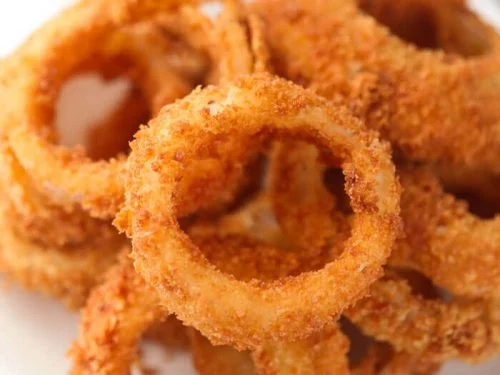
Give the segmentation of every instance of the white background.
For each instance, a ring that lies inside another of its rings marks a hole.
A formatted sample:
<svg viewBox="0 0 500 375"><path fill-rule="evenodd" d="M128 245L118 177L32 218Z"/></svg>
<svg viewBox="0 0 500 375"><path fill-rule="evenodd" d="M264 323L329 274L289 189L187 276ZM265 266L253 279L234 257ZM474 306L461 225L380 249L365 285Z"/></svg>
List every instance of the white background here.
<svg viewBox="0 0 500 375"><path fill-rule="evenodd" d="M65 374L69 366L64 354L71 343L76 336L78 320L77 316L69 313L59 304L44 297L25 292L15 287L0 291L0 375L48 374L53 375ZM7 54L43 21L52 16L64 5L69 4L72 0L0 0L0 57ZM500 359L483 365L472 367L452 362L444 368L443 374L450 375L491 375L500 373ZM160 358L165 365L165 374L190 375L194 373L188 357L182 354L171 353L168 357L164 354L156 352L155 357ZM490 0L475 0L470 3L489 20L500 26L500 1Z"/></svg>

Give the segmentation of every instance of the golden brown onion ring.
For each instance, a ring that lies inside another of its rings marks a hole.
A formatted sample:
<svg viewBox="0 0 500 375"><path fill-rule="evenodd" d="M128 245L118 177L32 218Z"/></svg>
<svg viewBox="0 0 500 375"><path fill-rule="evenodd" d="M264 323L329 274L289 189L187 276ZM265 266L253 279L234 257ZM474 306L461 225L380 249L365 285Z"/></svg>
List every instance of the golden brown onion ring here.
<svg viewBox="0 0 500 375"><path fill-rule="evenodd" d="M497 161L500 153L500 112L497 104L500 39L492 27L483 23L467 9L452 7L448 17L453 17L453 24L468 27L474 25L473 31L486 36L486 53L469 58L446 54L441 51L421 50L391 34L389 30L360 9L356 0L312 1L262 0L256 2L254 7L266 22L267 37L277 72L287 78L311 88L321 95L335 102L341 101L351 106L370 128L378 129L407 158L484 168L499 173L500 167Z"/></svg>
<svg viewBox="0 0 500 375"><path fill-rule="evenodd" d="M393 264L412 268L421 272L430 278L438 285L457 295L492 297L497 299L500 295L497 285L500 281L500 270L498 266L498 260L500 256L500 215L487 219L482 219L469 212L467 204L451 195L445 193L437 177L429 170L424 169L416 170L400 168L400 177L404 190L401 203L406 238L398 241L390 261Z"/></svg>
<svg viewBox="0 0 500 375"><path fill-rule="evenodd" d="M9 58L9 66L15 66L24 73L11 76L5 79L4 85L9 96L19 97L5 118L9 125L9 138L17 158L22 165L45 190L49 197L65 203L80 203L91 211L93 215L101 217L112 217L122 203L124 186L124 160L92 161L80 150L58 146L54 141L57 137L53 130L47 127L52 121L53 106L61 86L81 65L86 63L90 56L95 56L96 50L117 27L126 25L162 10L168 11L173 6L168 2L149 10L149 2L131 3L127 1L122 1L105 4L102 0L94 3L86 2L79 3L48 23L28 40L16 53ZM199 16L193 19L194 9L189 11L184 8L176 13L174 25L180 27L172 32L187 32L205 36L204 45L208 52L219 49L211 48L216 41L212 36L216 29L205 27L211 23L198 12ZM221 58L231 58L232 54L238 55L245 46L238 44L225 51ZM170 31L169 27L172 23L162 20L163 27ZM65 27L71 20L72 28ZM198 29L193 29L193 22L197 25ZM167 14L166 19L174 19ZM63 60L62 56L72 56ZM68 50L77 52L68 54Z"/></svg>
<svg viewBox="0 0 500 375"><path fill-rule="evenodd" d="M433 280L438 285L458 295L469 296L498 297L500 292L497 286L500 282L500 270L496 261L500 256L500 215L488 219L482 219L469 212L466 203L446 193L437 177L430 168L415 168L401 165L398 171L403 189L401 200L401 213L405 229L404 238L398 240L390 259L392 265L407 267L417 270ZM295 143L286 143L277 146L272 159L270 169L272 175L269 188L278 221L289 238L300 244L314 243L319 244L335 243L335 237L344 230L347 219L335 206L335 198L327 189L322 178L325 167L317 156L317 151L311 146ZM308 222L318 222L311 234L306 230L298 231ZM303 162L296 162L299 158Z"/></svg>
<svg viewBox="0 0 500 375"><path fill-rule="evenodd" d="M116 237L116 231L109 222L90 218L81 208L73 206L65 207L58 206L49 202L41 195L31 179L20 165L9 147L5 138L0 144L0 180L1 190L5 192L2 204L9 219L9 224L16 233L27 242L36 243L41 249L44 245L53 248L67 247L65 251L81 246L95 238L108 239Z"/></svg>
<svg viewBox="0 0 500 375"><path fill-rule="evenodd" d="M101 239L99 237L73 248L52 248L34 243L17 234L7 221L10 217L8 212L2 206L0 226L3 232L0 238L0 272L9 280L18 283L26 289L41 293L60 300L70 309L78 309L84 304L91 289L101 281L104 273L116 260L117 254L127 241L115 235L115 238Z"/></svg>
<svg viewBox="0 0 500 375"><path fill-rule="evenodd" d="M164 319L169 315L168 310L161 306L156 290L147 285L144 280L133 268L128 252L124 252L119 263L108 272L104 283L92 292L83 314L79 340L73 346L69 353L74 363L72 373L77 374L127 374L137 354L137 344L146 330L155 323ZM225 271L237 275L245 274L247 279L253 279L285 276L298 266L295 260L278 250L238 235L216 236L211 234L195 236L195 241L203 250L208 259Z"/></svg>
<svg viewBox="0 0 500 375"><path fill-rule="evenodd" d="M132 364L137 356L137 345L144 332L156 322L160 321L168 315L164 309L160 307L156 292L145 284L144 280L136 273L128 257L129 248L122 253L119 263L108 271L104 283L92 292L82 316L82 321L80 331L80 340L71 347L69 354L73 361L72 374L128 374Z"/></svg>
<svg viewBox="0 0 500 375"><path fill-rule="evenodd" d="M26 238L51 247L74 246L85 242L97 236L105 237L114 236L115 232L108 221L92 219L80 206L69 202L62 203L52 199L56 192L51 193L52 198L46 195L47 186L33 179L12 150L7 139L2 139L0 153L1 184L3 184L10 211L16 219L11 222L18 233ZM97 136L101 136L103 132L118 129L120 136L115 134L111 137L99 137L100 143L90 142L89 154L95 157L104 152L109 152L110 139L116 140L118 149L124 144L120 140L121 136L128 138L140 122L135 123L131 121L143 115L142 96L147 95L152 103L159 99L171 101L189 92L191 87L186 80L175 74L169 66L160 66L162 58L170 52L168 40L159 34L159 30L153 24L146 24L129 31L122 31L114 33L113 50L109 53L114 56L130 56L137 62L132 70L117 65L118 71L129 70L124 75L141 77L144 88L143 92L133 91L130 97L120 107L120 116L112 114L104 128L99 128ZM120 121L127 116L127 122L132 128L127 131ZM119 36L123 38L127 35L129 43L118 44ZM114 58L109 58L110 68L115 66L119 60ZM139 46L139 40L148 47L145 54ZM11 125L4 122L3 131ZM9 89L2 88L3 93L9 92ZM156 82L157 87L153 87L152 81Z"/></svg>
<svg viewBox="0 0 500 375"><path fill-rule="evenodd" d="M451 301L446 303L440 300L429 300L415 295L403 279L390 274L372 285L369 297L361 300L354 306L346 311L346 316L362 329L367 334L373 336L379 340L388 342L398 350L422 356L432 362L439 362L452 358L458 357L471 362L478 362L496 355L500 350L500 342L498 338L500 323L498 316L499 304L494 301L489 302L479 299L467 299L455 298Z"/></svg>
<svg viewBox="0 0 500 375"><path fill-rule="evenodd" d="M380 274L381 266L388 256L399 227L399 186L396 180L387 144L381 143L374 133L370 133L344 109L332 107L323 99L289 82L264 74L242 78L234 84L195 92L183 100L164 108L158 117L137 134L128 163L127 205L120 215L118 223L132 237L136 270L158 290L163 304L177 314L183 322L199 330L213 342L220 344L231 344L239 348L251 348L268 341L305 338L320 330L347 306L353 303ZM261 139L266 132L287 134L309 140L340 156L347 179L348 192L355 215L351 238L346 241L346 250L339 258L322 269L279 282L257 283L240 282L210 266L200 251L180 228L176 218L186 199L215 192L225 185L228 170L237 166L245 156L249 139ZM192 173L198 173L201 161L211 166L195 184ZM346 280L338 290L326 286L339 284L340 280ZM162 197L161 206L154 197ZM302 303L295 303L298 295Z"/></svg>
<svg viewBox="0 0 500 375"><path fill-rule="evenodd" d="M466 205L443 192L438 180L428 169L401 166L399 170L403 192L401 202L401 209L405 230L404 237L397 241L390 260L391 264L415 269L428 276L437 284L460 296L468 295L479 297L474 299L458 298L446 303L439 300L430 300L416 296L402 280L379 280L372 286L369 297L359 302L346 314L365 331L381 340L387 340L399 350L411 353L430 353L437 362L458 356L471 361L491 356L500 348L495 332L500 328L495 308L498 291L493 281L499 277L496 256L500 242L497 238L498 217L491 220L483 220L468 213ZM277 174L271 178L271 195L281 201L280 206L284 211L280 214L289 222L308 222L320 208L315 202L341 199L341 197L332 198L321 177L324 167L318 157L310 158L308 167L290 161L297 160L297 155L315 155L313 150L303 150L311 146L295 143L284 143L276 147L270 170ZM327 230L335 224L320 226L315 235L327 243L335 241L338 231ZM344 218L335 211L329 215L320 211L318 215L325 220L348 221L347 214ZM298 187L305 196L313 195L306 203L296 199L295 191ZM300 232L287 232L293 239L301 236ZM290 208L285 205L287 201L303 206ZM298 218L296 212L303 213Z"/></svg>

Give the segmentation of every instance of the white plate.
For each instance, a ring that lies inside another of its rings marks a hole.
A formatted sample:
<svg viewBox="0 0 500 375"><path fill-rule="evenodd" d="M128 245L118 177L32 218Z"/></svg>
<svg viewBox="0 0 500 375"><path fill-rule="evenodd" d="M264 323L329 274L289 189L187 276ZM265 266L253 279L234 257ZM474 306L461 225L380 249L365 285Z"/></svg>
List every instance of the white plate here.
<svg viewBox="0 0 500 375"><path fill-rule="evenodd" d="M14 287L4 290L0 296L0 375L41 374L61 375L67 372L69 365L64 353L76 337L78 319L76 315L68 313L61 305L42 296L31 294ZM7 54L28 35L35 27L54 14L64 5L69 4L72 0L18 0L10 1L2 0L0 4L0 56ZM191 365L189 356L183 353L171 353L167 356L159 350L150 350L153 356L163 364L165 374L191 375L195 373ZM443 375L491 375L500 373L500 360L494 360L480 366L470 366L455 362L446 365L442 372ZM492 22L500 26L500 4L494 0L473 0L472 5Z"/></svg>

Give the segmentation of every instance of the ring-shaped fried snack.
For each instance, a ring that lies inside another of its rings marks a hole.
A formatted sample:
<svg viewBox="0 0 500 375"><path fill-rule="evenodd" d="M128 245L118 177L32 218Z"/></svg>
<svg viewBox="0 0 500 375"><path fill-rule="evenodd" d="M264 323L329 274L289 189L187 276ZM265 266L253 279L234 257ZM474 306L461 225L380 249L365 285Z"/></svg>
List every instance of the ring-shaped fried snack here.
<svg viewBox="0 0 500 375"><path fill-rule="evenodd" d="M101 281L106 270L116 261L118 253L127 241L117 234L112 238L101 239L97 238L74 247L60 248L47 247L33 242L16 233L8 221L7 213L2 205L0 225L2 232L0 239L0 271L7 281L16 282L26 289L49 296L61 301L65 306L72 310L76 310L83 306L91 290Z"/></svg>
<svg viewBox="0 0 500 375"><path fill-rule="evenodd" d="M159 106L188 94L192 87L188 80L175 72L169 65L162 65L169 54L177 54L179 47L175 48L169 40L163 35L158 27L150 22L135 26L131 29L116 31L106 48L104 68L116 67L125 76L134 77L134 81L141 85L142 89L134 88L126 101L119 107L120 115L113 114L104 121L104 128L97 128L95 136L99 136L98 141L89 140L92 145L88 150L92 158L101 153L108 153L116 141L116 151L123 151L119 148L127 144L127 139L140 123L133 120L143 121L148 111L141 102L150 101L151 111L157 111ZM1 183L3 184L9 210L16 219L11 222L18 234L50 247L66 247L81 244L93 237L115 235L115 231L108 220L94 219L79 205L72 202L60 202L52 197L59 195L56 191L47 192L48 186L36 180L20 162L12 147L5 132L12 124L8 123L8 119L17 120L7 115L2 120L2 138L0 152ZM135 60L134 67L120 66L121 58ZM3 85L0 90L4 95L11 90ZM118 157L117 164L123 164L123 157ZM112 130L117 131L120 135L108 134ZM7 74L8 68L1 73ZM94 68L86 67L82 71ZM121 122L126 117L126 123ZM101 164L105 161L95 162ZM104 74L109 75L105 70Z"/></svg>
<svg viewBox="0 0 500 375"><path fill-rule="evenodd" d="M70 354L73 361L72 374L127 374L137 355L138 343L143 335L154 323L166 319L171 314L160 303L157 291L146 283L141 275L135 272L128 251L124 251L118 264L109 270L103 283L93 291L84 310L80 330L80 339L71 347ZM278 249L265 245L241 235L229 235L221 236L212 233L194 236L195 241L203 250L205 255L218 267L237 276L245 275L247 280L270 277L277 278L285 276L297 267L297 262Z"/></svg>
<svg viewBox="0 0 500 375"><path fill-rule="evenodd" d="M368 131L343 108L332 108L325 100L289 82L263 74L243 78L232 85L196 91L183 100L165 108L149 125L138 133L128 160L127 202L116 223L127 231L133 242L133 255L137 271L159 291L161 301L185 323L199 330L214 343L231 344L241 349L256 347L266 341L306 338L320 330L346 307L356 301L371 283L380 276L381 267L388 257L399 226L399 185L395 177L388 145L380 142L375 134ZM241 282L213 268L177 222L177 208L182 207L186 188L183 179L188 177L190 190L198 194L201 186L205 195L225 185L225 172L248 151L240 149L251 139L261 139L267 133L300 137L319 145L340 158L347 180L347 189L355 213L351 238L347 240L344 253L336 260L318 271L305 273L289 279L266 283ZM191 179L191 170L201 159L212 166L196 185ZM162 197L160 207L155 197Z"/></svg>
<svg viewBox="0 0 500 375"><path fill-rule="evenodd" d="M367 297L359 301L352 307L345 311L346 316L354 322L365 333L379 340L388 342L398 350L420 356L432 362L442 362L449 359L458 358L475 363L491 358L500 352L499 334L500 330L500 306L496 300L490 300L463 298L454 298L448 302L440 300L428 299L415 295L404 279L388 273L384 278L373 284Z"/></svg>
<svg viewBox="0 0 500 375"><path fill-rule="evenodd" d="M500 292L497 286L500 282L500 270L497 265L500 254L500 215L486 219L479 217L470 212L466 203L445 192L438 177L431 168L399 165L398 172L403 190L401 197L401 214L404 225L404 237L397 240L389 261L390 265L409 268L419 271L431 279L438 285L457 295L475 297L498 298ZM309 243L328 244L335 242L335 236L345 230L348 215L342 213L336 205L339 198L331 193L322 178L327 165L321 162L321 157L315 148L305 144L286 142L276 146L271 160L269 189L277 219L286 235L294 242L300 245ZM298 231L308 222L318 223L310 233L306 230Z"/></svg>
<svg viewBox="0 0 500 375"><path fill-rule="evenodd" d="M108 2L103 0L98 2L83 1L70 8L40 29L8 59L7 72L10 65L23 74L7 75L2 85L8 95L18 98L5 116L9 140L17 159L50 198L62 203L79 203L94 216L108 218L113 217L123 202L125 166L123 159L112 159L105 161L92 161L80 148L68 148L56 144L57 135L51 127L54 105L62 85L81 66L89 63L89 58L99 52L99 48L116 29L161 13L162 27L189 43L199 43L195 48L201 48L210 56L220 56L221 81L236 78L225 74L247 74L253 72L246 70L253 60L248 43L241 43L246 34L240 22L240 15L222 16L220 26L215 27L198 9L186 7L168 13L177 2L164 2L160 5L153 6L152 2L132 2L128 1ZM218 34L225 34L217 27L227 27L232 36L227 38L228 43L218 46ZM249 64L237 66L231 62L237 57L238 64L244 58L250 60ZM228 1L230 9L238 9L231 6L232 1ZM239 34L235 32L235 27L240 27ZM90 64L94 65L98 62L94 60ZM73 25L67 28L68 21Z"/></svg>
<svg viewBox="0 0 500 375"><path fill-rule="evenodd" d="M254 2L253 8L266 22L266 33L275 69L279 75L310 88L336 103L345 103L373 129L380 130L382 137L390 141L394 149L408 159L482 168L499 174L498 156L500 152L500 113L497 102L500 50L500 37L493 27L484 23L463 4L451 1L432 1L431 14L442 7L450 20L446 20L452 29L463 27L462 34L457 31L450 32L455 44L463 44L466 50L480 51L480 55L464 56L427 49L420 49L396 36L385 26L363 11L359 3L377 3L377 1L336 0L330 1L312 0L263 0ZM457 34L479 39L478 43L461 39ZM397 1L393 7L401 6L404 1Z"/></svg>
<svg viewBox="0 0 500 375"><path fill-rule="evenodd" d="M500 350L498 335L499 328L496 281L498 272L495 255L500 243L494 229L499 224L497 219L483 220L468 213L465 204L444 193L432 169L399 166L399 175L403 191L401 199L401 212L404 228L404 236L396 241L389 263L393 266L414 269L431 278L437 285L445 287L459 296L447 302L441 300L429 299L416 295L401 277L391 276L386 269L386 277L375 282L370 289L369 296L359 301L344 313L366 333L380 340L387 341L399 351L424 355L438 362L457 357L471 361L475 361L490 357ZM270 195L279 201L278 206L282 211L277 218L283 217L287 226L296 227L317 214L325 220L345 222L350 221L349 214L343 214L327 205L322 207L315 202L340 201L341 196L332 196L321 177L327 165L322 163L317 151L310 145L284 141L275 148L271 163ZM315 233L321 243L333 242L340 231L331 229L345 226L324 223ZM300 244L307 232L287 232L293 242L297 237ZM304 159L308 166L291 162L298 159L298 155L315 155ZM296 189L309 198L305 201L296 200ZM287 207L283 202L294 202L302 207Z"/></svg>

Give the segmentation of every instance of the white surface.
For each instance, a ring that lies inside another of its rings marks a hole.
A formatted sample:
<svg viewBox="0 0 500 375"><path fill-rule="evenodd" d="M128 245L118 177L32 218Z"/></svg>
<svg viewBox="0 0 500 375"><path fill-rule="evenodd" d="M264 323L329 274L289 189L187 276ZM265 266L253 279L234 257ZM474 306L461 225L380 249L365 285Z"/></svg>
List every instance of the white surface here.
<svg viewBox="0 0 500 375"><path fill-rule="evenodd" d="M44 297L28 293L14 287L3 291L0 295L0 375L41 374L61 375L66 373L68 366L65 354L70 344L77 334L77 316L66 312L61 305ZM43 21L56 13L62 6L69 4L72 0L16 0L12 1L0 0L0 56L7 54ZM491 375L500 373L500 359L478 366L467 366L456 362L448 364L442 373L444 375ZM194 375L188 356L173 353L166 361L164 355L156 353L155 357L162 358L165 365L163 373L167 374ZM471 4L492 22L500 26L500 2L493 0L472 0Z"/></svg>

